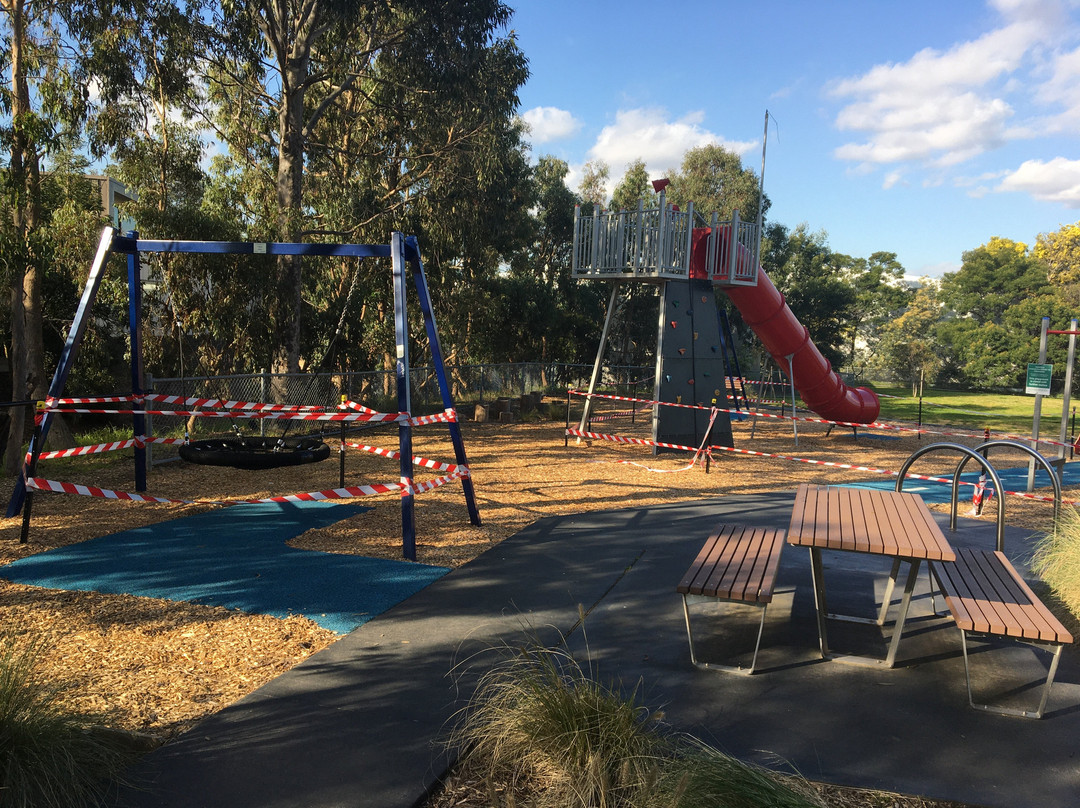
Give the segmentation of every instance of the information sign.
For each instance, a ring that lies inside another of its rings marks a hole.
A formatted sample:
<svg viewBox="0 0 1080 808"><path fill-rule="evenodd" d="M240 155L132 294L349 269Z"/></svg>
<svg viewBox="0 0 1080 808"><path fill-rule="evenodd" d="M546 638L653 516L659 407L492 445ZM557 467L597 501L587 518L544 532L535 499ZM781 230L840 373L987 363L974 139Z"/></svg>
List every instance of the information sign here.
<svg viewBox="0 0 1080 808"><path fill-rule="evenodd" d="M1026 387L1025 391L1027 394L1049 396L1051 391L1051 381L1053 366L1052 364L1047 364L1029 363L1027 367Z"/></svg>

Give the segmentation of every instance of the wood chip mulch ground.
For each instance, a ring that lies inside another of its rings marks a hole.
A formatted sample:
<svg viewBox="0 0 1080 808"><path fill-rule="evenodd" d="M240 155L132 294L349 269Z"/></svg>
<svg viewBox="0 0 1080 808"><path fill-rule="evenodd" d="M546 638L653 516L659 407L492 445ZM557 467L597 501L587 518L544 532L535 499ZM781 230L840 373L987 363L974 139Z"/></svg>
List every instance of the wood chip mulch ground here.
<svg viewBox="0 0 1080 808"><path fill-rule="evenodd" d="M97 713L109 726L168 739L277 676L336 640L336 635L299 616L285 620L192 604L125 596L48 590L0 581L0 624L7 639L34 637L44 640L39 670L76 708ZM462 423L483 527L470 525L460 483L446 485L416 497L417 561L455 568L542 517L789 489L801 482L840 483L882 476L867 472L780 458L721 453L709 470L688 468L686 455L652 456L647 448L602 441L564 442L564 423ZM36 494L28 544L20 544L21 519L0 519L0 566L32 553L217 507L205 504L141 504L62 494ZM896 471L911 453L933 439L975 445L980 440L892 433L881 439L815 424L800 425L797 440L785 422L767 420L734 424L734 446L771 454ZM240 499L327 489L338 486L338 462L332 461L260 473L168 462L151 470L148 494L192 500ZM289 543L303 549L401 559L400 512L396 495L381 495L364 502L374 510L307 533ZM40 477L132 491L132 465L119 457L43 461ZM346 465L347 484L397 481L397 462L350 451ZM1007 523L1038 530L1049 525L1051 506L1010 496L1006 510ZM432 426L415 431L414 453L438 460L454 460L444 427ZM911 471L950 477L958 460L955 453L924 456ZM396 449L395 433L373 429L363 440ZM992 460L1000 467L1026 464L1027 457L995 450ZM610 430L646 437L641 421L633 428L623 422ZM902 805L914 808L932 803L846 802L837 805ZM970 493L961 504L961 515L970 515ZM1080 491L1069 490L1065 499L1080 499ZM7 503L11 480L0 493Z"/></svg>

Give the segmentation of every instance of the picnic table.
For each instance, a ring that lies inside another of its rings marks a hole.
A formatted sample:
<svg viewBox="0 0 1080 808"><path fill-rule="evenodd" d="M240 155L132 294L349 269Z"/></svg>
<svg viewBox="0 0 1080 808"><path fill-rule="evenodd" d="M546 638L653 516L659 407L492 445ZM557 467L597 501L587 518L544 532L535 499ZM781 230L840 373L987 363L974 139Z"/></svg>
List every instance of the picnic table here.
<svg viewBox="0 0 1080 808"><path fill-rule="evenodd" d="M917 494L808 484L801 484L798 488L787 536L788 544L809 547L820 648L823 658L848 663L893 666L922 560L955 561L956 555L922 499ZM868 554L892 558L893 564L877 619L830 613L827 608L822 559L823 549ZM884 659L853 655L834 655L830 653L827 636L827 619L885 625L901 566L905 562L909 565L903 592L887 654Z"/></svg>

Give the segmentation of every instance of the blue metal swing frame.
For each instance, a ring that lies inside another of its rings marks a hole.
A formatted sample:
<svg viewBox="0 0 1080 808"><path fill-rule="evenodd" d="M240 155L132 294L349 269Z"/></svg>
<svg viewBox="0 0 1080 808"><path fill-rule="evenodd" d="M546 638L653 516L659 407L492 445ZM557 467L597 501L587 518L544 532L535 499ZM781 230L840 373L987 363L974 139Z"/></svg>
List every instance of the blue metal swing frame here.
<svg viewBox="0 0 1080 808"><path fill-rule="evenodd" d="M50 398L61 398L84 335L108 260L113 253L127 255L128 305L132 395L146 393L142 353L142 287L139 269L139 253L172 253L331 256L392 259L396 350L395 378L399 412L411 413L411 398L406 295L407 278L406 267L410 268L425 326L444 409L455 408L445 372L444 359L416 237L394 232L388 245L277 243L273 242L230 242L139 239L137 233L119 234L109 226L103 232L79 304L48 391ZM24 534L29 530L31 501L25 480L33 474L51 424L51 412L45 411L30 443L28 454L8 507L8 518L22 513ZM414 496L407 487L401 496L402 541L404 558L416 559L415 541ZM409 421L399 422L400 474L403 482L412 483L412 435ZM481 525L471 477L460 478L471 523ZM459 424L450 420L448 427L458 466L468 466ZM135 448L135 487L138 492L146 491L146 449ZM132 416L135 435L145 434L145 413Z"/></svg>

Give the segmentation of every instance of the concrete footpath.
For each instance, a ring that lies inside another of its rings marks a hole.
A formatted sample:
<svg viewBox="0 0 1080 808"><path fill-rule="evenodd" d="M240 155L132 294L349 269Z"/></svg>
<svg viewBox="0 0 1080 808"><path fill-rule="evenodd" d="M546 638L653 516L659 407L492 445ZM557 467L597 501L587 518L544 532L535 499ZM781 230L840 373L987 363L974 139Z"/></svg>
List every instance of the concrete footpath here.
<svg viewBox="0 0 1080 808"><path fill-rule="evenodd" d="M839 784L882 789L996 808L1075 806L1080 786L1080 654L1066 648L1044 720L1011 718L974 711L967 704L960 636L951 620L933 615L923 574L894 670L821 661L817 648L808 552L786 547L759 657L760 673L750 677L697 669L691 666L680 599L674 587L714 525L725 521L786 528L795 493L787 492L542 519L150 755L130 775L140 787L119 795L123 808L243 808L368 806L410 808L420 803L448 765L441 739L498 645L521 643L530 631L550 645L567 635L568 646L603 679L641 685L646 703L663 708L667 722L745 760ZM971 659L976 697L1024 706L1037 703L1049 656L1024 645L981 646ZM834 611L871 614L888 572L887 562L849 553L825 553L827 590ZM725 606L694 622L699 658L750 659L759 611ZM829 625L833 650L883 654L885 642L875 626ZM942 517L951 543L993 548L994 525L967 521L953 534ZM1005 550L1014 557L1025 551L1025 532L1009 529Z"/></svg>

